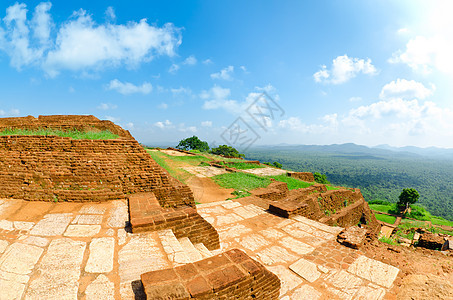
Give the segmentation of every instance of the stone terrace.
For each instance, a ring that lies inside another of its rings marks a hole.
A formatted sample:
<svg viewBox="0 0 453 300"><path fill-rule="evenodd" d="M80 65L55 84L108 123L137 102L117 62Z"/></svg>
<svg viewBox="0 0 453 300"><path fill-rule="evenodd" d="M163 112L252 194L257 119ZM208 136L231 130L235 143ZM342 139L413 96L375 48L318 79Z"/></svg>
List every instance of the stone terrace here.
<svg viewBox="0 0 453 300"><path fill-rule="evenodd" d="M241 249L252 258L258 261L281 279L280 299L383 299L400 271L396 267L368 258L358 251L337 244L335 238L341 228L328 226L299 216L292 219L285 219L268 213L258 206L237 201L226 201L197 205L198 212L219 232L222 249L209 251L201 244L192 245L187 238L177 239L170 230L133 234L125 230L128 214L126 201L121 200L104 203L67 203L29 202L18 200L0 200L0 288L2 299L144 299L140 275L150 271L167 269L202 259L235 248Z"/></svg>

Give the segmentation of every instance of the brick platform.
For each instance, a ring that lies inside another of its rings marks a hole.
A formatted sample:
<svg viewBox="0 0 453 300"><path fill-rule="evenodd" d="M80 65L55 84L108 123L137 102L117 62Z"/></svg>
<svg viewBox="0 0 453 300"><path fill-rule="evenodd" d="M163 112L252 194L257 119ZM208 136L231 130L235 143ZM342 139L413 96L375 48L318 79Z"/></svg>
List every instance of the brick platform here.
<svg viewBox="0 0 453 300"><path fill-rule="evenodd" d="M150 272L141 275L141 279L148 299L188 299L192 298L199 299L247 299L251 298L262 299L278 299L280 288L280 281L277 276L273 274L260 264L249 257L243 252L237 249L233 249L224 253L204 260L174 268Z"/></svg>
<svg viewBox="0 0 453 300"><path fill-rule="evenodd" d="M153 193L139 193L129 196L129 201L130 221L133 233L148 231L154 231L166 229L171 229L177 238L188 237L194 243L203 243L209 250L219 249L219 236L214 227L200 216L194 208L188 206L184 206L175 208L162 208Z"/></svg>

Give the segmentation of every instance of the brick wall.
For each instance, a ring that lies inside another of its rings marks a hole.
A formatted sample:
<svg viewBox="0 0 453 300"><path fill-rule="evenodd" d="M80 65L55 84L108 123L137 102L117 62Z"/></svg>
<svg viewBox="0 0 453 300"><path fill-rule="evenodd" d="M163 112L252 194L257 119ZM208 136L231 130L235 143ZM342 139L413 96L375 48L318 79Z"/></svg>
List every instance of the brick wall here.
<svg viewBox="0 0 453 300"><path fill-rule="evenodd" d="M70 138L51 136L0 136L0 178L1 182L0 197L50 201L58 200L71 201L104 201L113 199L124 198L128 194L140 192L153 191L163 207L173 207L185 205L195 206L193 196L189 188L167 174L134 139L94 140L74 140Z"/></svg>
<svg viewBox="0 0 453 300"><path fill-rule="evenodd" d="M249 257L243 252L237 249L233 249L224 253L193 263L177 267L173 269L168 269L149 272L141 275L141 280L148 299L262 299L278 299L281 284L279 278L259 263Z"/></svg>
<svg viewBox="0 0 453 300"><path fill-rule="evenodd" d="M86 116L78 115L52 115L50 116L40 116L36 118L32 116L8 118L0 118L0 131L7 129L40 129L44 128L55 129L66 131L68 130L89 131L100 131L107 130L117 135L122 138L133 139L129 131L123 129L119 126L108 120L101 120L91 115Z"/></svg>

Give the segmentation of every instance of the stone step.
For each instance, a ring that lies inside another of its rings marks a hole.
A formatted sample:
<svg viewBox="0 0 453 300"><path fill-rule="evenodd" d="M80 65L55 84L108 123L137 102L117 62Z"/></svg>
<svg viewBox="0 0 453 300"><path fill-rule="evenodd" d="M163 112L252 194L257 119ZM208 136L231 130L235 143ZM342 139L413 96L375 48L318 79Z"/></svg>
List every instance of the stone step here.
<svg viewBox="0 0 453 300"><path fill-rule="evenodd" d="M166 252L168 259L172 262L174 266L178 266L192 262L191 260L183 248L171 229L164 230L158 231L158 235L160 239L165 252Z"/></svg>
<svg viewBox="0 0 453 300"><path fill-rule="evenodd" d="M194 246L199 252L203 258L204 259L213 256L213 255L210 250L207 249L203 243L196 243L198 244L194 244Z"/></svg>
<svg viewBox="0 0 453 300"><path fill-rule="evenodd" d="M203 257L201 253L198 250L192 243L188 237L184 237L179 239L178 240L184 251L191 261L191 262L195 262L203 259Z"/></svg>

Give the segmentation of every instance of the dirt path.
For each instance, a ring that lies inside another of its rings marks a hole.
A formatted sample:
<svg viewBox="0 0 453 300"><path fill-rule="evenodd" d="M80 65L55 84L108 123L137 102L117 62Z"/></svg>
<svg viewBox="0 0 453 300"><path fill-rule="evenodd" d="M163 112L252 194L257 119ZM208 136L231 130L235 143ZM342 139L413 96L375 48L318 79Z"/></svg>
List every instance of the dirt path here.
<svg viewBox="0 0 453 300"><path fill-rule="evenodd" d="M225 189L220 187L214 182L209 178L205 177L201 178L196 176L194 176L188 180L187 184L193 192L195 200L200 203L205 203L221 201L234 197L230 194L235 190L233 189Z"/></svg>

